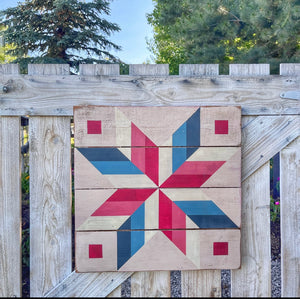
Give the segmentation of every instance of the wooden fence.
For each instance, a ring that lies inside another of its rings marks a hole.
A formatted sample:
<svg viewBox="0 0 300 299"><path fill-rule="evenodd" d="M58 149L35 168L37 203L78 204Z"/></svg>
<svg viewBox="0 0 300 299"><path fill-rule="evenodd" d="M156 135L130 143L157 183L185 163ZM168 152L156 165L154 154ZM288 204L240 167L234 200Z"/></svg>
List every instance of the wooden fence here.
<svg viewBox="0 0 300 299"><path fill-rule="evenodd" d="M119 75L119 65L81 65L79 75L69 75L69 65L29 65L28 75L19 75L19 65L0 65L0 268L0 296L18 297L22 295L21 223L20 152L20 116L29 116L30 166L30 296L60 297L91 296L96 297L121 296L121 284L131 276L131 296L171 296L170 271L132 272L72 273L72 229L70 121L74 105L127 105L131 106L242 105L242 240L241 244L242 264L240 269L231 271L231 297L271 297L270 205L270 181L269 160L280 151L281 254L281 296L300 297L300 115L300 64L280 64L280 75L269 75L269 64L230 65L230 75L219 75L218 65L180 65L180 76L169 76L169 65L130 65L129 75ZM181 271L181 295L185 297L200 296L221 297L221 270L205 270L199 271Z"/></svg>

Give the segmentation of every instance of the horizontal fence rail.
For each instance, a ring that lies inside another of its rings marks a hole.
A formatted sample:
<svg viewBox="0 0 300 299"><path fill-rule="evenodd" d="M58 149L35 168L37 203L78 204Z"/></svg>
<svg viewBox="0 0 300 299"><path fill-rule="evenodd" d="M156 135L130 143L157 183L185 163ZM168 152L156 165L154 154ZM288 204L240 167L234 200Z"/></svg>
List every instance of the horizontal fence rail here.
<svg viewBox="0 0 300 299"><path fill-rule="evenodd" d="M129 75L120 75L119 65L81 65L79 75L70 75L69 65L29 65L27 75L20 74L18 65L0 65L0 264L0 296L22 296L21 228L20 155L20 116L29 116L30 182L30 296L65 297L85 296L98 297L112 296L121 297L121 285L130 278L131 297L171 297L170 271L80 273L72 272L72 258L71 143L71 119L73 115L73 106L84 105L159 106L191 106L242 105L242 217L241 240L242 265L240 269L231 271L231 296L236 297L271 297L270 208L270 184L269 161L275 154L280 153L280 181L282 270L281 277L282 296L299 297L300 233L299 229L300 177L300 79L300 64L280 64L280 75L269 75L269 65L231 65L229 75L219 75L218 65L180 65L180 76L169 76L169 65L129 65ZM180 271L180 292L182 297L221 297L221 270Z"/></svg>

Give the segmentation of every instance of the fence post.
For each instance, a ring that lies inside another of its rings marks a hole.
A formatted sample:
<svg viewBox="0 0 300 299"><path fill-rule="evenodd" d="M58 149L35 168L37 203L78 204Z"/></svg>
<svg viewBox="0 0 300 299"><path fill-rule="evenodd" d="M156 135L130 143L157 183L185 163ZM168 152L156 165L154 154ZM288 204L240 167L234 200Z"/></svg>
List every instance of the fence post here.
<svg viewBox="0 0 300 299"><path fill-rule="evenodd" d="M72 272L71 214L71 173L70 169L71 155L70 118L53 116L48 117L32 116L29 121L29 148L30 192L30 297L42 297L68 275ZM58 65L57 69L55 65L29 65L28 70L30 75L56 75L60 74L65 75L68 68L66 65Z"/></svg>
<svg viewBox="0 0 300 299"><path fill-rule="evenodd" d="M22 270L21 247L22 240L21 233L21 191L20 176L21 172L20 155L20 117L0 117L0 297L21 297L22 293Z"/></svg>
<svg viewBox="0 0 300 299"><path fill-rule="evenodd" d="M300 235L299 222L300 200L300 137L299 137L284 149L280 153L280 198L281 234L281 297L300 297L300 280L299 276L300 256Z"/></svg>
<svg viewBox="0 0 300 299"><path fill-rule="evenodd" d="M21 178L20 135L20 117L8 117L2 116L0 119L0 297L22 297L22 272L21 245L22 241L21 230ZM15 64L4 64L0 66L0 74L11 75L19 75L19 66Z"/></svg>
<svg viewBox="0 0 300 299"><path fill-rule="evenodd" d="M300 280L299 276L300 258L300 231L299 227L300 195L300 137L299 137L280 152L280 195L281 239L281 297L300 297ZM280 64L280 75L289 75L293 76L300 75L300 64ZM298 114L298 135L300 135L300 118Z"/></svg>

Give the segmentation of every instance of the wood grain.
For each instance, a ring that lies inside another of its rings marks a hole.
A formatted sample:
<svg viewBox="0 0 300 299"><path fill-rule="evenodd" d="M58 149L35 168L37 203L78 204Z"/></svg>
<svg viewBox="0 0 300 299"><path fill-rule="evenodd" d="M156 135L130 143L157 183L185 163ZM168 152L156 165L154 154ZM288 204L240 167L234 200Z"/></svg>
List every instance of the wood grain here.
<svg viewBox="0 0 300 299"><path fill-rule="evenodd" d="M66 277L63 281L59 283L49 292L44 296L47 297L98 297L106 297L117 288L129 277L134 273L130 272L113 272L91 273L79 273L73 272Z"/></svg>
<svg viewBox="0 0 300 299"><path fill-rule="evenodd" d="M262 165L273 157L277 153L292 141L300 135L300 116L259 116L244 127L242 131L242 180L244 180L257 170Z"/></svg>
<svg viewBox="0 0 300 299"><path fill-rule="evenodd" d="M151 76L168 76L169 74L169 65L167 64L130 64L129 67L129 75L136 76L144 75Z"/></svg>
<svg viewBox="0 0 300 299"><path fill-rule="evenodd" d="M21 297L22 277L21 240L21 194L20 175L21 171L20 156L20 117L0 117L0 297Z"/></svg>
<svg viewBox="0 0 300 299"><path fill-rule="evenodd" d="M236 76L254 76L261 75L259 76L269 75L270 73L270 65L268 64L230 64L229 67L229 75Z"/></svg>
<svg viewBox="0 0 300 299"><path fill-rule="evenodd" d="M299 75L300 73L300 63L281 63L280 66L280 75L287 76L292 76Z"/></svg>
<svg viewBox="0 0 300 299"><path fill-rule="evenodd" d="M122 293L121 294L122 289L122 285L121 285L118 287L107 296L108 297L116 298L117 297L121 297Z"/></svg>
<svg viewBox="0 0 300 299"><path fill-rule="evenodd" d="M131 277L131 297L171 297L170 276L170 271L152 271L150 272L135 272Z"/></svg>
<svg viewBox="0 0 300 299"><path fill-rule="evenodd" d="M300 101L289 99L284 99L279 96L285 91L296 91L300 89L300 76L294 76L288 79L283 76L267 76L245 77L219 76L215 78L207 77L193 77L185 78L176 76L160 77L151 76L147 77L129 76L82 76L68 75L64 76L0 75L0 85L9 82L10 89L8 93L0 95L0 115L73 115L73 106L86 105L134 106L242 106L242 115L300 114Z"/></svg>
<svg viewBox="0 0 300 299"><path fill-rule="evenodd" d="M69 75L70 73L70 66L67 64L28 64L28 74L31 75Z"/></svg>
<svg viewBox="0 0 300 299"><path fill-rule="evenodd" d="M181 271L181 277L182 297L221 297L221 274L220 270L203 270L201 271Z"/></svg>
<svg viewBox="0 0 300 299"><path fill-rule="evenodd" d="M0 73L1 75L4 74L18 75L20 72L20 68L18 64L0 64Z"/></svg>
<svg viewBox="0 0 300 299"><path fill-rule="evenodd" d="M82 64L80 65L79 66L79 74L85 76L109 76L107 75L114 76L118 76L120 73L120 65L118 64Z"/></svg>
<svg viewBox="0 0 300 299"><path fill-rule="evenodd" d="M281 280L282 278L281 293L281 297L300 297L300 278L299 274L300 264L300 231L299 222L300 200L300 136L297 139L280 152L280 208L281 230Z"/></svg>
<svg viewBox="0 0 300 299"><path fill-rule="evenodd" d="M215 76L219 75L219 65L217 64L179 64L179 75L182 76Z"/></svg>
<svg viewBox="0 0 300 299"><path fill-rule="evenodd" d="M72 258L71 227L71 188L70 165L70 121L69 117L31 117L29 124L30 156L30 217L31 221L30 226L30 267L31 273L30 292L31 296L42 296L57 284L71 272Z"/></svg>
<svg viewBox="0 0 300 299"><path fill-rule="evenodd" d="M242 187L242 213L241 236L241 254L242 264L240 269L236 270L231 270L231 275L232 297L271 297L271 267L270 244L270 175L269 161L260 168L243 182Z"/></svg>

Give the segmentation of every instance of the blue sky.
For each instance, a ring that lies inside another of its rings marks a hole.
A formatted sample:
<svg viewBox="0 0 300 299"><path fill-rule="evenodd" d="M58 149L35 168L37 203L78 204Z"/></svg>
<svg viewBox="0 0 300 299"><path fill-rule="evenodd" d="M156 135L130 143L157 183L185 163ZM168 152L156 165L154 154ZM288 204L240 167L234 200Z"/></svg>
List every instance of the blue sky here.
<svg viewBox="0 0 300 299"><path fill-rule="evenodd" d="M146 17L146 13L151 13L153 9L153 5L152 0L113 0L110 5L111 11L111 15L106 17L106 19L117 24L121 27L121 31L115 33L109 39L122 47L122 51L114 52L111 53L118 57L126 63L131 64L137 64L147 62L154 63L151 59L151 53L148 51L146 43L146 38L150 38L153 36L152 27L147 22ZM16 6L19 1L17 0L0 0L0 10L10 7Z"/></svg>

